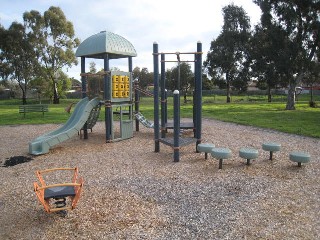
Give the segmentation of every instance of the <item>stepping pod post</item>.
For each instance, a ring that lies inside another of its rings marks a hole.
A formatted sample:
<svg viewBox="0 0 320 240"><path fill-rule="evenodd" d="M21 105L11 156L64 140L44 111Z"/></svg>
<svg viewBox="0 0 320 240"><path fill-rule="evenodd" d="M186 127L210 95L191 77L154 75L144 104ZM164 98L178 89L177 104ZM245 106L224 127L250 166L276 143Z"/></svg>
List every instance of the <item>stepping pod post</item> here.
<svg viewBox="0 0 320 240"><path fill-rule="evenodd" d="M269 151L270 153L270 155L269 160L273 160L273 152L280 151L281 148L281 144L273 142L267 142L262 144L262 149L266 151Z"/></svg>
<svg viewBox="0 0 320 240"><path fill-rule="evenodd" d="M219 169L222 169L222 164L224 159L227 159L231 157L231 150L227 148L213 148L211 152L211 154L214 158L219 159Z"/></svg>
<svg viewBox="0 0 320 240"><path fill-rule="evenodd" d="M197 145L197 151L201 153L202 152L206 153L205 154L205 159L207 159L207 156L209 152L210 154L212 150L215 146L214 144L208 143L201 143Z"/></svg>
<svg viewBox="0 0 320 240"><path fill-rule="evenodd" d="M239 152L239 156L242 158L247 159L247 165L250 165L250 160L254 159L258 157L258 150L251 148L241 148Z"/></svg>
<svg viewBox="0 0 320 240"><path fill-rule="evenodd" d="M301 164L304 163L308 163L310 160L310 155L309 153L299 152L291 152L289 156L290 160L294 162L297 162L298 163L298 167L301 167Z"/></svg>

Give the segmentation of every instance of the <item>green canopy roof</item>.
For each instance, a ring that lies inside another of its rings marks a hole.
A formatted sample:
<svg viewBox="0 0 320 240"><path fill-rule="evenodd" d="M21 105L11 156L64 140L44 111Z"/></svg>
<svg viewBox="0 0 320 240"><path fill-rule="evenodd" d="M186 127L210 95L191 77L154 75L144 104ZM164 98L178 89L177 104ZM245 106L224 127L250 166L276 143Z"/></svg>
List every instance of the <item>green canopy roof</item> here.
<svg viewBox="0 0 320 240"><path fill-rule="evenodd" d="M91 36L83 41L79 46L76 52L76 57L83 57L92 58L103 59L105 53L108 53L110 59L114 59L130 57L136 57L137 55L136 51L132 44L126 39L119 35L106 31L102 31L99 33Z"/></svg>

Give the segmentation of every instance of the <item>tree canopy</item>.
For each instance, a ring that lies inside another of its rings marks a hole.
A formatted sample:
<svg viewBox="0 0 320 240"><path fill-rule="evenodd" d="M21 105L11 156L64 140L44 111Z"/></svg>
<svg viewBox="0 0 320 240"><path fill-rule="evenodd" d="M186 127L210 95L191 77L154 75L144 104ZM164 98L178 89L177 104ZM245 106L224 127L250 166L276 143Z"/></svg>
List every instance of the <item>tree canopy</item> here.
<svg viewBox="0 0 320 240"><path fill-rule="evenodd" d="M235 6L234 4L230 4L222 9L224 17L224 23L222 29L222 31L218 37L211 42L211 46L203 66L207 69L209 75L214 79L215 84L220 85L225 85L227 89L227 102L231 102L230 94L231 86L241 91L246 90L248 79L249 81L248 48L248 42L250 35L250 19L242 7Z"/></svg>
<svg viewBox="0 0 320 240"><path fill-rule="evenodd" d="M74 29L72 23L67 20L62 10L58 7L52 6L42 14L35 10L23 13L23 23L13 22L8 29L4 29L1 25L0 30L1 37L0 46L1 69L3 69L1 73L2 78L9 76L18 81L23 94L23 102L26 103L26 94L29 82L34 79L33 85L37 82L38 84L48 81L52 82L46 86L51 86L52 91L53 103L59 103L59 93L62 86L69 86L65 83L64 76L61 72L63 68L77 64L77 60L73 51L80 43L79 39L75 37Z"/></svg>
<svg viewBox="0 0 320 240"><path fill-rule="evenodd" d="M35 75L35 71L38 65L36 54L32 45L30 37L27 33L26 27L20 23L14 22L10 26L8 30L2 30L1 39L2 39L1 48L2 61L3 70L2 75L7 77L11 74L17 82L22 92L22 100L25 105L26 99L27 87L29 82Z"/></svg>
<svg viewBox="0 0 320 240"><path fill-rule="evenodd" d="M173 91L177 89L178 90L182 92L180 93L184 96L184 100L186 103L187 99L187 94L190 89L194 88L194 73L192 72L190 64L189 64L185 62L179 62L176 66L166 70L166 88L171 90Z"/></svg>
<svg viewBox="0 0 320 240"><path fill-rule="evenodd" d="M35 48L40 61L42 65L41 71L39 73L52 82L53 96L53 103L59 103L59 98L57 86L59 79L58 72L64 67L70 67L74 64L77 64L77 60L74 53L73 49L79 45L80 41L75 36L73 25L70 21L67 20L62 10L58 7L51 6L47 11L45 11L43 16L37 11L24 12L23 17L25 24L30 30L29 34L33 40L33 45Z"/></svg>
<svg viewBox="0 0 320 240"><path fill-rule="evenodd" d="M133 79L137 79L139 82L139 86L144 89L148 86L148 85L153 84L153 73L150 73L146 67L143 67L141 70L139 67L135 67L133 70Z"/></svg>
<svg viewBox="0 0 320 240"><path fill-rule="evenodd" d="M258 86L268 90L268 100L271 101L271 88L282 87L288 88L288 95L286 109L291 110L295 109L295 93L296 87L303 82L306 84L313 84L317 81L318 77L317 67L319 62L320 53L319 49L320 45L320 1L316 0L253 0L260 8L262 12L260 22L255 26L254 31L250 31L250 21L243 9L232 4L223 8L224 22L220 35L212 41L204 66L216 85L227 88L227 103L230 99L230 87L241 91L246 90L247 82L250 78L258 80Z"/></svg>
<svg viewBox="0 0 320 240"><path fill-rule="evenodd" d="M286 109L291 110L295 109L295 90L297 85L301 82L308 72L312 71L312 62L315 62L316 55L319 60L320 24L320 2L316 0L253 0L260 8L262 12L261 21L261 28L259 32L266 31L267 34L277 36L278 40L269 41L270 47L261 45L266 49L278 51L274 55L262 54L261 57L271 58L268 60L272 65L279 64L276 72L282 76L289 84L288 97Z"/></svg>

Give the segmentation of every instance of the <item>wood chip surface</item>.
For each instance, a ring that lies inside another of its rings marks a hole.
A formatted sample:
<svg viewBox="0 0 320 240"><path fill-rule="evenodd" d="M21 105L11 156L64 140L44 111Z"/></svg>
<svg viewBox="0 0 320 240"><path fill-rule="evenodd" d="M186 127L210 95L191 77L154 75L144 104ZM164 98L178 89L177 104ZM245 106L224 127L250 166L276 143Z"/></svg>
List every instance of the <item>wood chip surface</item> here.
<svg viewBox="0 0 320 240"><path fill-rule="evenodd" d="M98 122L86 141L77 136L56 146L47 155L33 156L33 160L10 167L0 167L0 239L100 239L282 239L319 239L320 233L320 139L311 138L212 120L203 119L202 142L214 143L216 147L226 147L232 150L232 158L223 161L223 169L218 169L219 161L209 154L208 160L204 160L204 153L195 153L195 144L185 146L180 149L180 162L173 162L173 151L171 147L161 144L159 153L154 153L154 140L153 129L148 129L140 125L140 132L134 132L134 137L128 140L111 143L106 143L104 122ZM57 214L47 214L36 198L32 184L37 180L34 171L57 167L78 167L85 182L83 193L76 208L63 217ZM1 126L0 159L2 166L5 160L13 156L28 156L28 142L44 133L60 126L55 124L43 125ZM288 159L291 151L308 152L311 156L311 161L300 168ZM239 150L244 147L259 149L259 157L251 162L250 166L246 166L246 160L239 157ZM274 153L274 160L270 161L268 152L262 150L261 143L271 141L281 143L281 151ZM184 131L181 136L186 137L194 136L192 131Z"/></svg>

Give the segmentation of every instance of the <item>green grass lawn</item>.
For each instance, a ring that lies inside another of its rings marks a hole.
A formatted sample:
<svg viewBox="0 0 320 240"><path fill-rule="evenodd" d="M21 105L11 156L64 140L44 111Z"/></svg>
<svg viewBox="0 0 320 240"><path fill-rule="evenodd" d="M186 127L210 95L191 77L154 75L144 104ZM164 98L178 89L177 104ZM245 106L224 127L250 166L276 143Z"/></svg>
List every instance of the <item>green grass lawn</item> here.
<svg viewBox="0 0 320 240"><path fill-rule="evenodd" d="M19 105L22 105L20 100L0 100L0 125L11 125L34 124L57 123L63 123L71 116L64 110L70 103L80 101L78 100L62 100L60 104L56 105L52 104L49 104L49 112L45 112L43 117L43 114L38 112L34 113L26 113L25 119L23 114L19 114ZM28 101L28 104L36 104L36 102L32 101ZM43 104L47 104L47 102L42 102Z"/></svg>
<svg viewBox="0 0 320 240"><path fill-rule="evenodd" d="M296 110L290 111L285 110L285 101L283 101L283 96L278 97L276 102L269 103L260 96L241 96L233 97L233 102L228 104L224 103L226 97L220 96L215 96L209 97L207 96L203 98L202 118L214 119L241 124L273 129L284 132L320 138L320 127L319 123L320 115L320 108L310 108L308 104L308 97L300 98L296 105ZM22 103L18 100L0 100L0 125L40 124L51 123L64 123L69 118L70 114L66 113L64 109L72 102L75 102L79 100L64 100L58 105L49 104L49 112L45 113L43 118L42 113L27 113L25 118L18 111L18 106ZM153 98L143 97L140 102L140 110L147 119L153 120ZM192 100L185 105L181 100L181 118L192 118ZM172 98L168 98L168 118L173 118L173 109ZM102 110L99 120L104 121L104 110ZM187 100L191 100L190 96Z"/></svg>
<svg viewBox="0 0 320 240"><path fill-rule="evenodd" d="M242 124L278 130L284 132L315 137L320 137L320 128L319 124L320 114L320 109L310 108L307 103L298 103L296 106L296 110L292 111L288 111L284 110L284 103L274 103L236 104L216 104L213 106L203 105L203 116L220 120Z"/></svg>

